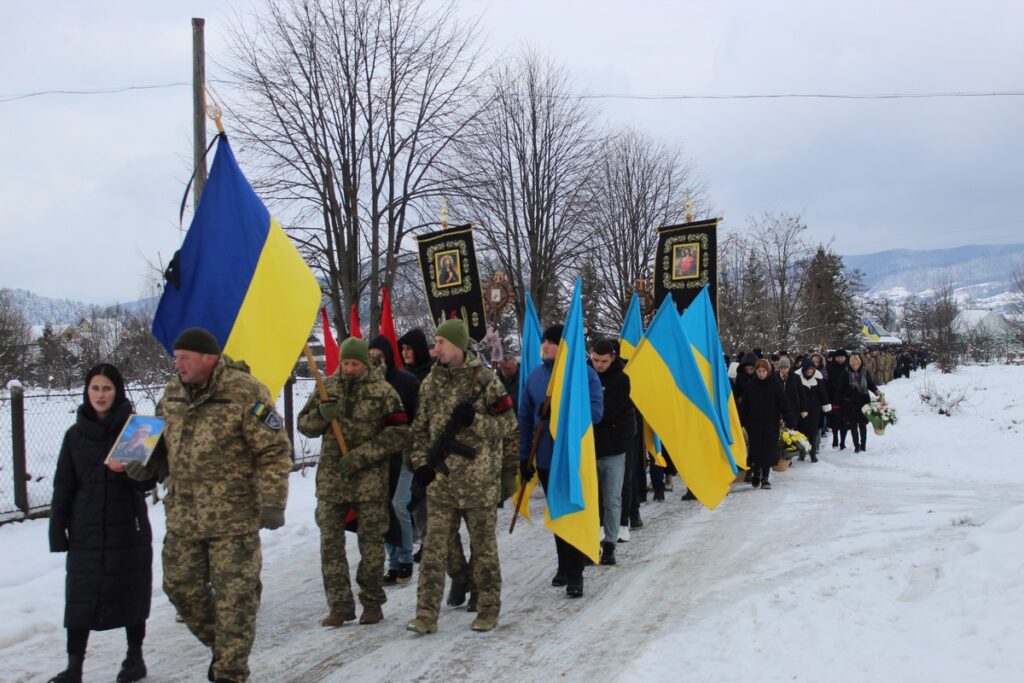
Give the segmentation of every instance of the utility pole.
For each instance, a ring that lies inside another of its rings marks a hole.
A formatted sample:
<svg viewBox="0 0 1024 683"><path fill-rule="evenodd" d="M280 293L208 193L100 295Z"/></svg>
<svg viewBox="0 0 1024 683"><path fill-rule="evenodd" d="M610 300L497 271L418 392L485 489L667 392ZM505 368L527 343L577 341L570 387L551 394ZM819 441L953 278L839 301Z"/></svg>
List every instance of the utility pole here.
<svg viewBox="0 0 1024 683"><path fill-rule="evenodd" d="M194 170L193 185L194 209L198 206L207 178L207 169L204 157L207 144L206 137L206 100L204 87L205 83L205 47L204 34L205 18L192 18L193 48L193 113L194 135Z"/></svg>

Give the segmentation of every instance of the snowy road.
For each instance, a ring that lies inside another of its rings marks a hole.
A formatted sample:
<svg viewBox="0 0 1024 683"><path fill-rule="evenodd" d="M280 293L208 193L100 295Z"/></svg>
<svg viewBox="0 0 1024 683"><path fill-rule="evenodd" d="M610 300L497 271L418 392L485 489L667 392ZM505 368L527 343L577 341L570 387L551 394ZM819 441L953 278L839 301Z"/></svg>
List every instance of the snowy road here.
<svg viewBox="0 0 1024 683"><path fill-rule="evenodd" d="M264 589L252 665L254 681L653 681L1007 681L1024 680L1024 666L1017 655L1024 618L1024 492L1020 433L1024 425L1024 368L967 368L960 376L931 378L937 384L976 386L970 409L951 419L931 413L916 399L915 379L895 382L886 392L903 419L882 438L870 435L866 454L824 449L821 464L797 463L787 472L774 474L770 492L739 484L715 512L679 499L680 487L664 502L643 505L644 528L618 547L619 566L587 569L585 598L571 601L549 583L555 565L551 536L538 521L498 535L504 579L502 616L497 631L481 634L468 629L473 616L461 609L444 607L436 635L418 637L403 630L415 609L415 585L389 588L382 624L326 630L318 625L325 612L311 476L294 475L286 527L264 535ZM0 618L0 681L42 681L63 667L62 593L63 557L46 553L45 520L0 527ZM145 646L151 682L203 681L209 656L174 617L157 584ZM93 633L84 680L112 681L123 653L123 632ZM162 540L163 514L159 506L152 511L155 531ZM509 510L501 510L498 529L508 528ZM533 500L534 515L540 517L540 499Z"/></svg>

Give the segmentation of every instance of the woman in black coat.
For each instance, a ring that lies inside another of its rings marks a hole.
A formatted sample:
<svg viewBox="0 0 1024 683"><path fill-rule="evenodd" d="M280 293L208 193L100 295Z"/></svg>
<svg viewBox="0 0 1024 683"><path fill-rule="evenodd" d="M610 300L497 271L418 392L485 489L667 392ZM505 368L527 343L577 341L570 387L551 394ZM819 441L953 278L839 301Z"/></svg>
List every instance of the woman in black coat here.
<svg viewBox="0 0 1024 683"><path fill-rule="evenodd" d="M50 683L76 683L82 680L82 667L90 630L126 628L128 652L116 680L120 683L139 680L147 675L142 650L152 591L152 536L144 493L153 482L136 482L125 475L123 463L103 463L134 407L127 399L121 374L113 365L99 364L87 373L83 404L78 408L76 424L67 430L58 459L50 514L49 539L51 552L68 552L64 625L67 630L68 668L51 679Z"/></svg>
<svg viewBox="0 0 1024 683"><path fill-rule="evenodd" d="M778 377L771 374L771 366L767 360L760 359L756 361L754 377L746 383L743 399L739 407L741 423L747 434L748 463L752 472L751 483L756 488L770 489L769 477L771 469L777 462L779 457L780 417L789 426L795 425L795 420Z"/></svg>
<svg viewBox="0 0 1024 683"><path fill-rule="evenodd" d="M819 450L821 434L819 427L823 413L831 412L831 403L824 380L819 377L820 373L812 359L806 358L801 366L799 377L800 382L799 391L799 420L797 429L807 437L811 445L810 459L812 463L818 461L817 455ZM804 460L804 455L799 455L800 460Z"/></svg>
<svg viewBox="0 0 1024 683"><path fill-rule="evenodd" d="M844 416L844 421L851 431L856 452L866 451L866 429L868 420L861 410L870 402L869 391L877 396L879 391L870 373L867 369L860 354L852 353L848 362L848 376L842 396L842 408Z"/></svg>

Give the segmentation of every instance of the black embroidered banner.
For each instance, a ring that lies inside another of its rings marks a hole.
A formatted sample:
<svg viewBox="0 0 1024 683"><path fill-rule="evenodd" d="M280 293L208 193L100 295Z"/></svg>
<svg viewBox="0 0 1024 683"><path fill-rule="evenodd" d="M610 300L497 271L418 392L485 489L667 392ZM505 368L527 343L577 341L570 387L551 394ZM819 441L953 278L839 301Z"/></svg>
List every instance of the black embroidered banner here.
<svg viewBox="0 0 1024 683"><path fill-rule="evenodd" d="M486 333L486 325L481 284L473 241L472 225L464 225L416 237L419 260L428 302L435 325L455 316L465 321L472 339L480 343Z"/></svg>
<svg viewBox="0 0 1024 683"><path fill-rule="evenodd" d="M658 228L659 240L655 258L655 279L654 286L655 306L660 305L666 296L670 293L680 313L693 301L704 285L708 285L712 305L717 317L717 225L720 219L714 218L677 225Z"/></svg>

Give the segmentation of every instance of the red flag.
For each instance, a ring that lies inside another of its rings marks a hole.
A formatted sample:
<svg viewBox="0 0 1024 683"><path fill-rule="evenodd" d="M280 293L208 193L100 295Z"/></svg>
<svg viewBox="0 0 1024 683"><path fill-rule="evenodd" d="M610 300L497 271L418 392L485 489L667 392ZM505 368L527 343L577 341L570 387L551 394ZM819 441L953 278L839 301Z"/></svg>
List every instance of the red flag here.
<svg viewBox="0 0 1024 683"><path fill-rule="evenodd" d="M335 373L339 363L339 348L333 336L327 313L326 307L321 307L320 311L323 331L325 356L325 372L329 376Z"/></svg>
<svg viewBox="0 0 1024 683"><path fill-rule="evenodd" d="M358 310L357 304L351 304L350 321L350 336L356 338L362 339L363 337L360 326Z"/></svg>
<svg viewBox="0 0 1024 683"><path fill-rule="evenodd" d="M403 368L403 362L398 346L389 293L386 287L382 287L381 316L381 320L379 328L379 334L385 337L389 340L393 353L395 365L399 369Z"/></svg>

